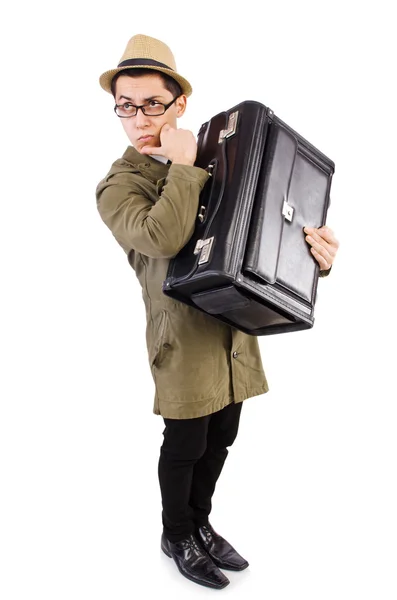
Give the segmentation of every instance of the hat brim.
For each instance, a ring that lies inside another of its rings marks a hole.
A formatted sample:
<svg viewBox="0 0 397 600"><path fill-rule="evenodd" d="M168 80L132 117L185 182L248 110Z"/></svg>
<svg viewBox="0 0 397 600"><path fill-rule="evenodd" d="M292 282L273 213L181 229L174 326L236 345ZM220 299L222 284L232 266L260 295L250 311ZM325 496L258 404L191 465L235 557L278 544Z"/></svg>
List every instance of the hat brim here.
<svg viewBox="0 0 397 600"><path fill-rule="evenodd" d="M133 66L127 66L114 69L106 71L100 76L99 81L102 88L109 93L112 93L111 88L111 83L114 76L119 72L128 69L133 69L137 68L142 69L148 69L152 71L159 71L164 73L172 78L181 86L182 92L185 96L190 96L192 92L192 88L189 82L184 78L171 69L161 67L144 65L135 65Z"/></svg>

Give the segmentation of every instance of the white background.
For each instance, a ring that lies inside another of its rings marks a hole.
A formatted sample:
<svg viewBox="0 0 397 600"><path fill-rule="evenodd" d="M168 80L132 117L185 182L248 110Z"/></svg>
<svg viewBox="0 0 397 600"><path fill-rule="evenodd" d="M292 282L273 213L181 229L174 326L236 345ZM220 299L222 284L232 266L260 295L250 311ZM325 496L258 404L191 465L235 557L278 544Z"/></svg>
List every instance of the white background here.
<svg viewBox="0 0 397 600"><path fill-rule="evenodd" d="M330 278L320 280L315 325L311 331L259 338L271 392L244 402L239 434L215 491L211 523L250 561L249 570L228 574L232 583L220 593L225 597L277 600L396 599L396 368L395 251L396 210L395 33L389 2L231 2L25 3L3 10L1 28L1 248L0 595L2 599L81 600L210 597L215 592L186 581L160 549L161 513L157 466L164 422L152 413L154 390L145 350L145 316L140 287L122 251L96 212L95 187L129 143L113 110L113 98L98 86L100 73L116 66L130 37L141 32L164 40L174 51L179 71L195 88L180 126L197 132L202 122L246 99L259 100L336 162L328 221L342 244Z"/></svg>

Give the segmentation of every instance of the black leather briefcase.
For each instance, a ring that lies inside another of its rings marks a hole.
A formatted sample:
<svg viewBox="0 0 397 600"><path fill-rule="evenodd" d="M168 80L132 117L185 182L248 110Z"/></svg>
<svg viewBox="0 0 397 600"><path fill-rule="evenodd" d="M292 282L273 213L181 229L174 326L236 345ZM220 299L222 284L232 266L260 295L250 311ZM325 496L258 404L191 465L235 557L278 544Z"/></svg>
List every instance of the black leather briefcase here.
<svg viewBox="0 0 397 600"><path fill-rule="evenodd" d="M258 336L307 329L313 326L319 267L312 255L303 230L305 226L321 227L326 221L334 163L276 116L273 111L259 102L245 101L227 111L218 114L202 125L198 135L198 151L195 165L208 170L211 174L201 193L196 226L191 239L171 262L162 289L166 295L192 306L246 333Z"/></svg>

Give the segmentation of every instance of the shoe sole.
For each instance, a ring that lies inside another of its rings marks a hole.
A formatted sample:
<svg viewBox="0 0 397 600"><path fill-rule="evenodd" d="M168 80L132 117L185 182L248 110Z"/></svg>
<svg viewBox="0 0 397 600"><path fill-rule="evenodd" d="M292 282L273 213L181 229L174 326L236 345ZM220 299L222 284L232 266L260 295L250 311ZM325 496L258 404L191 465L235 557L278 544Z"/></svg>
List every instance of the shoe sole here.
<svg viewBox="0 0 397 600"><path fill-rule="evenodd" d="M212 584L202 582L190 576L181 570L176 561L174 561L179 571L184 577L197 584L214 589L222 589L227 586L230 582L229 580L225 580L224 584L218 585L210 585ZM173 558L169 551L165 548L163 544L161 544L161 548L164 553L170 558Z"/></svg>

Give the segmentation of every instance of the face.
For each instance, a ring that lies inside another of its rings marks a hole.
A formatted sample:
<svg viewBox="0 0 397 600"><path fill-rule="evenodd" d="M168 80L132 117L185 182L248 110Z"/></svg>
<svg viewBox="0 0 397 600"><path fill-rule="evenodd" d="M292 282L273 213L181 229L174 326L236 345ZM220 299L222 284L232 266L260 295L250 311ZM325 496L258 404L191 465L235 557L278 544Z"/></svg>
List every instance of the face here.
<svg viewBox="0 0 397 600"><path fill-rule="evenodd" d="M165 124L169 124L172 128L177 128L177 118L181 117L185 111L186 105L186 96L182 94L166 111L163 115L157 116L147 116L143 114L142 110L138 110L137 115L132 117L119 119L132 145L139 151L143 146L160 147L160 130ZM150 73L150 74L137 77L121 76L117 79L115 89L115 100L117 104L122 104L126 102L130 102L137 106L145 104L152 100L167 104L173 100L174 96L166 89L160 76Z"/></svg>

